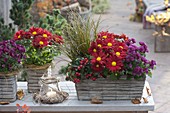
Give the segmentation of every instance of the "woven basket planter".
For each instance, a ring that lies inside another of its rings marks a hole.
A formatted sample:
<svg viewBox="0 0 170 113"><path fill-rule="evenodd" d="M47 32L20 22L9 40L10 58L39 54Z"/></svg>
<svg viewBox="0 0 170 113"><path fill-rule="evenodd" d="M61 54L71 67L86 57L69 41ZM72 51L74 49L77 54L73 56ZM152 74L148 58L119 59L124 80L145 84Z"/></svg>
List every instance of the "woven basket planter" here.
<svg viewBox="0 0 170 113"><path fill-rule="evenodd" d="M40 91L40 89L39 80L40 80L42 76L47 76L48 74L48 70L51 64L47 64L43 66L28 65L27 65L25 70L27 74L27 84L28 92L31 93L35 93Z"/></svg>
<svg viewBox="0 0 170 113"><path fill-rule="evenodd" d="M72 12L77 12L81 17L87 19L85 18L89 18L88 17L91 13L92 9L92 5L91 0L86 0L88 1L83 0L85 1L78 0L78 2L70 5L68 6L66 6L60 9L61 13L62 17L63 16L69 21L71 17L69 17L71 11ZM85 11L81 11L80 8L81 10L80 6L86 7L88 9ZM86 4L85 6L86 2L90 3L87 5Z"/></svg>
<svg viewBox="0 0 170 113"><path fill-rule="evenodd" d="M17 79L16 74L17 76L18 72L15 72L10 74L0 73L0 101L7 102L14 102L16 100L17 86Z"/></svg>
<svg viewBox="0 0 170 113"><path fill-rule="evenodd" d="M117 80L113 81L108 79L97 79L96 81L88 80L82 80L81 83L75 84L78 98L78 100L90 100L94 97L98 97L99 99L106 100L130 100L136 98L141 98L143 91L145 80L138 80L140 81L134 80Z"/></svg>
<svg viewBox="0 0 170 113"><path fill-rule="evenodd" d="M157 26L159 25L155 26L155 31L158 32L158 35L155 36L155 46L154 44L155 48L155 52L170 52L170 46L169 42L170 44L170 39L168 35L170 35L170 25L169 27L166 23L164 26ZM166 34L162 34L163 28L165 33Z"/></svg>

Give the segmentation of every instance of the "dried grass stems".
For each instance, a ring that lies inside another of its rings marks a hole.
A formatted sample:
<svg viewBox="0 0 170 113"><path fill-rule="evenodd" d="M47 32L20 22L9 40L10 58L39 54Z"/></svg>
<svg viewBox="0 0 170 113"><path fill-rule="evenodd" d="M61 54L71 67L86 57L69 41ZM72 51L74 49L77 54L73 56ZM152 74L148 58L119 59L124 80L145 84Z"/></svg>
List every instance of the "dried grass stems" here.
<svg viewBox="0 0 170 113"><path fill-rule="evenodd" d="M90 46L90 42L96 38L97 34L98 27L100 22L100 17L96 22L89 17L85 19L86 18L82 18L79 14L72 12L71 12L69 16L70 23L67 25L65 27L63 31L64 32L64 36L63 36L65 41L64 42L62 49L64 53L68 57L72 60L74 60L78 57L85 56L87 53L88 55L88 49Z"/></svg>

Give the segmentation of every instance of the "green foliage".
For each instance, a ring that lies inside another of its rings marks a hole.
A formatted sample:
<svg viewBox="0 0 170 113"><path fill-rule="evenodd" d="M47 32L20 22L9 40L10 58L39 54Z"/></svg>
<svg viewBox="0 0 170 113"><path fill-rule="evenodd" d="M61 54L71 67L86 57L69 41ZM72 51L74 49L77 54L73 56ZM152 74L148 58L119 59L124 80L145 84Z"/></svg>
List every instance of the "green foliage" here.
<svg viewBox="0 0 170 113"><path fill-rule="evenodd" d="M12 38L15 31L15 30L12 26L12 24L6 25L5 26L3 18L0 18L0 41L7 40Z"/></svg>
<svg viewBox="0 0 170 113"><path fill-rule="evenodd" d="M52 13L53 14L47 14L45 18L41 18L39 22L36 26L46 29L53 33L53 34L62 35L62 31L64 27L67 23L67 20L63 17L61 15L60 11L58 9L54 9Z"/></svg>
<svg viewBox="0 0 170 113"><path fill-rule="evenodd" d="M33 0L12 0L12 9L10 11L10 18L13 20L15 25L19 25L18 26L19 31L21 29L26 29L30 27L31 17L30 12L29 14L29 10L33 2Z"/></svg>
<svg viewBox="0 0 170 113"><path fill-rule="evenodd" d="M78 57L85 56L88 52L88 48L89 50L91 40L95 39L95 38L97 34L97 30L100 20L99 18L96 24L95 21L90 19L90 17L86 20L84 19L79 15L75 13L71 12L70 19L70 24L68 24L64 27L63 32L64 32L63 36L64 40L63 48L62 49L63 51L66 55L68 57L72 60L74 60Z"/></svg>
<svg viewBox="0 0 170 113"><path fill-rule="evenodd" d="M31 47L27 50L26 55L27 58L25 59L24 63L27 64L42 65L44 65L48 63L51 63L54 58L54 56L57 56L57 54L55 50L56 50L54 46L46 46L48 47L41 48L37 48Z"/></svg>
<svg viewBox="0 0 170 113"><path fill-rule="evenodd" d="M98 14L99 12L99 14L104 13L105 13L108 8L109 10L110 5L109 7L109 3L108 0L92 0L92 4L93 6L92 10L93 12Z"/></svg>
<svg viewBox="0 0 170 113"><path fill-rule="evenodd" d="M29 12L29 10L33 2L33 0L12 0L12 7L10 11L10 17L14 22L15 25L18 25L18 29L26 29L30 26L31 22L31 16ZM11 25L13 24L11 23L7 25L4 24L4 21L1 17L0 19L0 41L5 40L11 39L13 36L15 32L15 28Z"/></svg>

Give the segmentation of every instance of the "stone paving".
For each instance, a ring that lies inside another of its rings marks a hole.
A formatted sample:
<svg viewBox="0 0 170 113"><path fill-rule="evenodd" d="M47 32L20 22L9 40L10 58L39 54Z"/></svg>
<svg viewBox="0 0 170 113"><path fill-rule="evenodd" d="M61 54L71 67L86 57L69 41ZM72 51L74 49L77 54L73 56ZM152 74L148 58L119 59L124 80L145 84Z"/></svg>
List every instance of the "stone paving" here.
<svg viewBox="0 0 170 113"><path fill-rule="evenodd" d="M157 66L156 70L153 71L153 77L151 78L147 78L150 84L153 95L155 102L155 110L148 113L170 113L170 67L169 63L170 59L170 53L155 53L154 50L154 43L155 39L152 35L152 34L154 30L150 29L143 29L142 23L133 22L129 21L129 16L135 12L135 0L110 0L110 4L111 6L107 13L101 15L103 21L102 20L101 27L100 25L101 30L108 30L108 31L116 33L121 34L123 33L132 38L136 38L137 42L142 41L146 42L149 47L150 52L147 57L150 59L153 59L157 61ZM66 64L66 62L60 62L53 71L57 72L59 66ZM93 17L95 19L99 17L100 15L99 15L94 14Z"/></svg>

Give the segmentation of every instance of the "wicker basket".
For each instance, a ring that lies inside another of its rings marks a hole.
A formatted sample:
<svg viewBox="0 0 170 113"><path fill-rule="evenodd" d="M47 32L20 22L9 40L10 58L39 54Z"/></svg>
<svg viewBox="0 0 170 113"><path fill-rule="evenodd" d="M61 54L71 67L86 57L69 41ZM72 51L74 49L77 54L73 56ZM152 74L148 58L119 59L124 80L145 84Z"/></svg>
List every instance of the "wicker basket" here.
<svg viewBox="0 0 170 113"><path fill-rule="evenodd" d="M102 79L97 79L96 81L88 80L82 80L82 82L75 85L76 86L77 96L78 96L78 100L91 100L91 98L96 97L103 100L130 100L136 98L141 98L143 91L145 80L131 80L117 80L113 81L108 79L104 79L100 78Z"/></svg>
<svg viewBox="0 0 170 113"><path fill-rule="evenodd" d="M156 25L155 27L155 31L159 33L155 36L155 46L154 44L155 48L154 46L155 52L170 52L170 43L169 45L170 41L170 37L169 39L170 35L169 37L170 33L170 27L166 24L162 26L160 26ZM164 35L162 32L163 30L165 33Z"/></svg>
<svg viewBox="0 0 170 113"><path fill-rule="evenodd" d="M88 0L88 4L89 3L87 8L89 9L86 11L80 11L81 7L80 9L80 6L84 6L85 5L81 3L85 3L85 1L82 2L78 1L78 3L75 3L68 6L66 6L62 8L61 9L61 15L63 16L69 21L71 17L69 17L71 11L72 12L78 12L76 13L80 14L81 17L85 19L89 18L87 17L90 16L92 9L92 5L91 0Z"/></svg>
<svg viewBox="0 0 170 113"><path fill-rule="evenodd" d="M27 81L28 85L27 83L28 88L28 92L31 93L35 93L40 91L40 88L39 81L44 74L45 76L48 75L48 70L50 66L50 64L49 64L42 66L28 65L27 65L25 70L28 76L27 77Z"/></svg>
<svg viewBox="0 0 170 113"><path fill-rule="evenodd" d="M17 79L16 75L18 74L13 73L15 74L11 75L7 74L8 75L4 74L2 74L4 75L0 74L0 101L7 102L14 102L16 100L17 86Z"/></svg>

